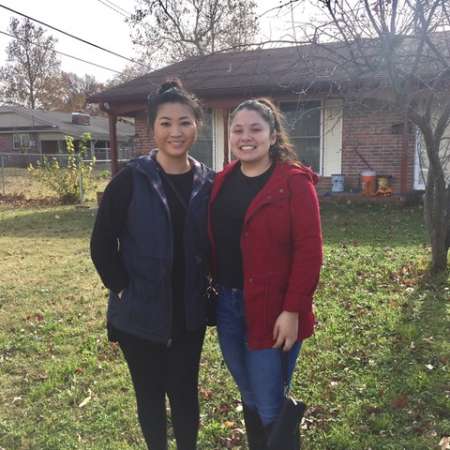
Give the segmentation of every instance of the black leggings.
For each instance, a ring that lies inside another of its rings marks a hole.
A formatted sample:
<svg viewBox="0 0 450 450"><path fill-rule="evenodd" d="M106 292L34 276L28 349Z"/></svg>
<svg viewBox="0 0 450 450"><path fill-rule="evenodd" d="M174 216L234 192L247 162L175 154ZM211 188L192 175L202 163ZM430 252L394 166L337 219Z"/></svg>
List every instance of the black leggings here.
<svg viewBox="0 0 450 450"><path fill-rule="evenodd" d="M200 356L205 329L193 332L188 332L178 339L174 341L170 347L148 341L123 333L118 333L118 340L128 365L136 394L138 415L142 431L148 448L152 450L167 450L167 426L165 398L167 393L170 404L172 422L178 450L195 450L199 423L198 378Z"/></svg>

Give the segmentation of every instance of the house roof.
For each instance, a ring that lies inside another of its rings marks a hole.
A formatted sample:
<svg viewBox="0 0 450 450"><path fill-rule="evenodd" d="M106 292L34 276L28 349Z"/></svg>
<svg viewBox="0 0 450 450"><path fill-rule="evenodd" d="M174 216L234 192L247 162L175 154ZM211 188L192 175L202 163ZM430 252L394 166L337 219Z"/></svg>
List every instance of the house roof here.
<svg viewBox="0 0 450 450"><path fill-rule="evenodd" d="M105 101L130 101L145 98L150 93L154 93L158 86L165 80L175 76L181 79L185 87L201 97L207 97L233 94L242 95L249 95L261 92L269 93L289 89L311 79L313 75L311 66L305 63L305 59L310 59L310 46L288 47L221 53L190 58L155 71L92 96L87 100L92 103L99 103ZM337 80L336 73L323 66L321 77L323 81Z"/></svg>
<svg viewBox="0 0 450 450"><path fill-rule="evenodd" d="M38 131L48 133L58 133L71 136L78 138L87 132L91 134L93 140L109 140L109 126L107 118L99 116L90 116L90 125L79 125L72 123L72 113L67 112L32 110L18 106L8 106L0 106L0 133L10 133ZM119 140L125 141L131 138L135 135L134 125L119 121L117 124L117 136Z"/></svg>
<svg viewBox="0 0 450 450"><path fill-rule="evenodd" d="M153 93L162 82L175 76L181 79L186 88L202 98L207 98L234 95L241 96L270 95L286 92L302 92L302 90L320 90L334 88L339 89L356 82L373 82L379 84L386 76L383 59L379 57L382 46L379 40L367 40L352 43L351 46L339 42L316 45L303 45L244 51L227 52L195 57L170 65L92 96L87 100L91 103L144 101L149 93ZM415 47L414 39L403 39L399 62L404 68L411 62L411 54ZM439 40L447 41L446 45L450 48L450 33L435 33ZM420 69L425 72L433 66L423 60ZM365 63L366 58L372 63L369 68ZM358 57L362 63L358 65Z"/></svg>

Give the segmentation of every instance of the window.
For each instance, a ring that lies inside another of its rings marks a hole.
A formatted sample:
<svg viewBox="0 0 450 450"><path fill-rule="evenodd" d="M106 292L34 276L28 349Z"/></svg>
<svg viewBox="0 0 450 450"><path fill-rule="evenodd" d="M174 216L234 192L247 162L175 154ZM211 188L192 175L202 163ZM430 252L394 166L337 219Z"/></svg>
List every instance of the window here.
<svg viewBox="0 0 450 450"><path fill-rule="evenodd" d="M316 172L320 172L320 143L321 105L321 101L311 101L302 103L282 103L280 107L286 119L286 127L292 144L294 145L300 161L309 166Z"/></svg>
<svg viewBox="0 0 450 450"><path fill-rule="evenodd" d="M213 118L213 114L211 109L207 109L209 110L205 111L203 125L200 130L198 136L197 142L193 146L190 152L191 156L207 165L208 167L212 167L213 163L212 159L213 153L213 132L212 128Z"/></svg>
<svg viewBox="0 0 450 450"><path fill-rule="evenodd" d="M30 149L32 147L32 143L30 134L14 134L13 137L13 148L16 150L26 149Z"/></svg>

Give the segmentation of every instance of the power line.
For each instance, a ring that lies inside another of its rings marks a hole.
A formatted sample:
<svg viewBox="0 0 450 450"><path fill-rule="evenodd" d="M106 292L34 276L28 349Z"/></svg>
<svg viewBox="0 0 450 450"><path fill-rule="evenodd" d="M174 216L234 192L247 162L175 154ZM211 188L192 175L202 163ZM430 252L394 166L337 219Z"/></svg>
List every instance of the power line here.
<svg viewBox="0 0 450 450"><path fill-rule="evenodd" d="M120 74L121 72L114 69L109 68L105 66L100 65L96 63L88 61L78 57L59 51L55 50L54 49L55 53L56 53L76 60L85 63L95 66L99 68ZM45 46L17 37L1 30L0 29L0 33L4 35L8 36L12 38L38 47L45 48Z"/></svg>
<svg viewBox="0 0 450 450"><path fill-rule="evenodd" d="M120 14L121 14L126 17L129 18L132 14L123 8L119 5L115 3L110 0L98 0L99 2L112 9L113 9Z"/></svg>
<svg viewBox="0 0 450 450"><path fill-rule="evenodd" d="M113 5L124 12L125 13L130 16L131 16L131 13L130 13L119 5L110 0L104 0L106 1L112 5Z"/></svg>
<svg viewBox="0 0 450 450"><path fill-rule="evenodd" d="M32 18L32 17L15 10L4 5L0 4L0 7L38 23L52 29L65 35L89 45L106 52L126 60L133 63L138 64L146 68L145 64L144 64L113 51L105 48L81 38L60 29L46 23L37 19Z"/></svg>
<svg viewBox="0 0 450 450"><path fill-rule="evenodd" d="M116 7L112 5L114 4L110 4L102 0L97 0L97 1L110 9L115 12L121 15L126 18L130 17L129 16L120 10L116 8Z"/></svg>

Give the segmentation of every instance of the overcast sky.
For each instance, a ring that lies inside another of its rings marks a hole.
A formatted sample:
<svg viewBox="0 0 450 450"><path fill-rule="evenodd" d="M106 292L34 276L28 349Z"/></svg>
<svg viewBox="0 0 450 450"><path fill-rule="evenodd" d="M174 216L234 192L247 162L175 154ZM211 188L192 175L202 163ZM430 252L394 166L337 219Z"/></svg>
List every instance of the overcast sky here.
<svg viewBox="0 0 450 450"><path fill-rule="evenodd" d="M132 44L129 35L129 27L124 21L124 17L110 9L98 0L0 0L1 4L49 24L128 57L135 57ZM67 37L53 30L48 31L59 40L55 49L119 71L125 67L126 61ZM272 12L264 15L261 19L262 38L278 39L286 36L291 28L289 24L291 16L288 12L281 17ZM94 75L99 81L105 81L113 77L114 73L59 55L63 70L77 73L80 77L86 73ZM7 33L10 19L14 14L0 7L0 30ZM277 5L280 1L274 0L257 0L259 15ZM0 65L4 65L6 58L6 46L11 39L4 35L0 34ZM110 0L125 10L131 12L136 2L132 0Z"/></svg>

